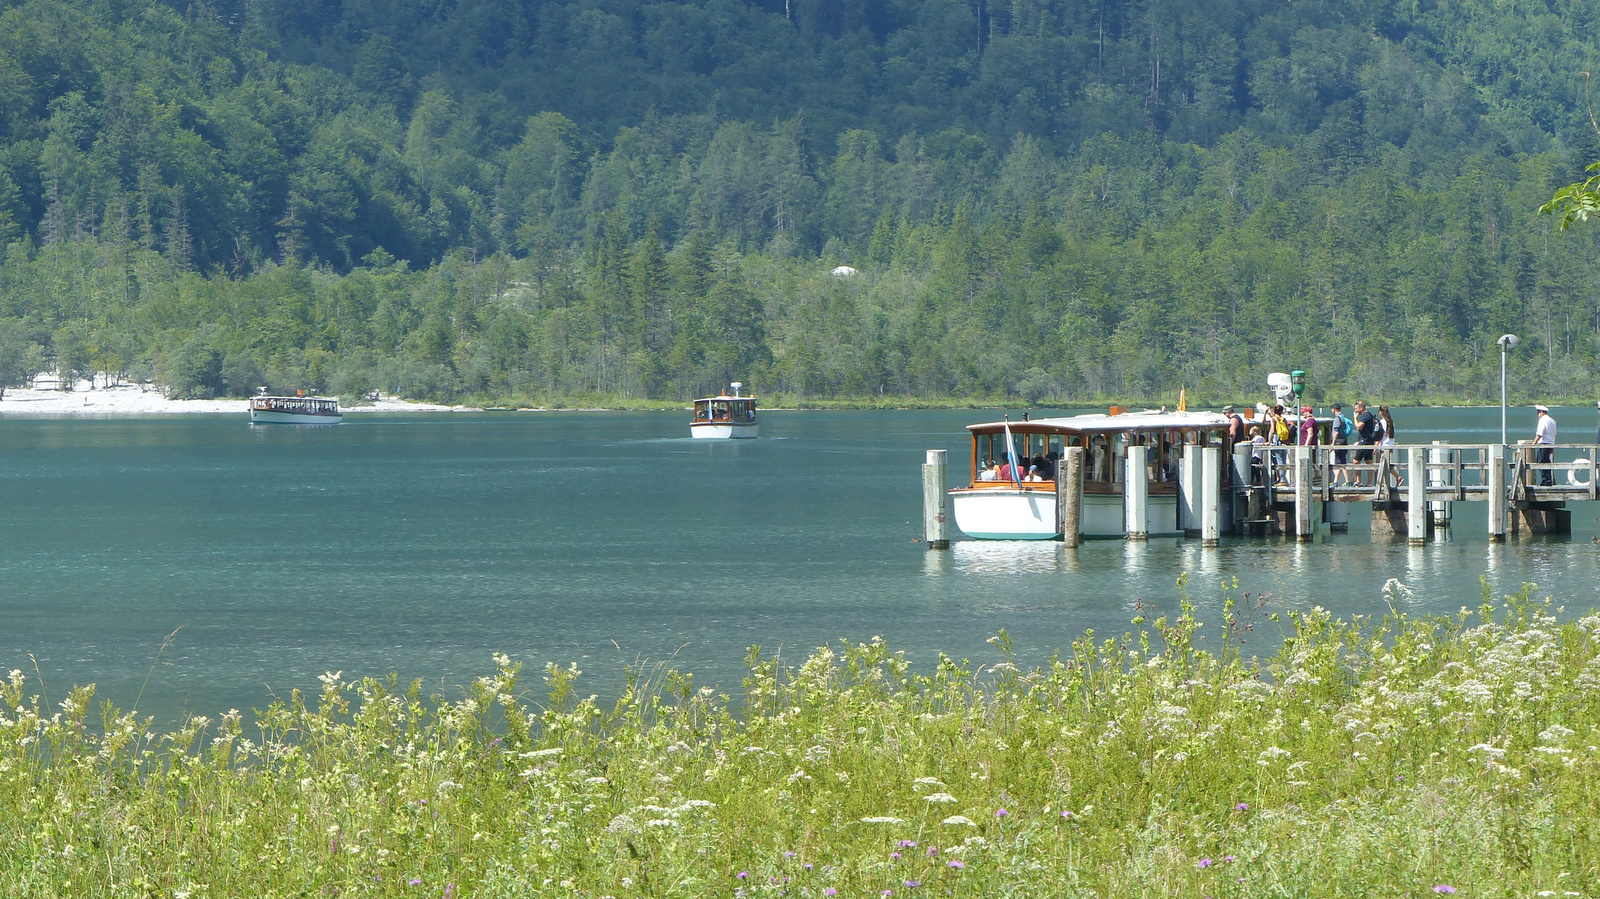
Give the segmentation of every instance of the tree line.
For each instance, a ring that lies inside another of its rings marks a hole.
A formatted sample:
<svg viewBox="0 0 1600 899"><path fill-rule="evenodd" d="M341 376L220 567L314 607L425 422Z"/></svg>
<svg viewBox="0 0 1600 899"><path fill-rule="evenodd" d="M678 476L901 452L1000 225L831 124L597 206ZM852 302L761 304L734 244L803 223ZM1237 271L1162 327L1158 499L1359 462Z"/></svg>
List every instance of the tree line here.
<svg viewBox="0 0 1600 899"><path fill-rule="evenodd" d="M263 387L501 402L681 400L738 378L793 399L1018 400L1034 403L1257 391L1266 370L1305 367L1331 389L1437 398L1485 398L1495 335L1512 330L1529 342L1517 358L1529 383L1557 395L1586 395L1600 361L1600 313L1587 234L1556 235L1535 210L1600 151L1581 109L1591 13L1576 6L1328 4L789 0L785 2L301 3L0 2L0 383L14 385L47 368L73 380L101 372L163 383L179 396L242 395Z"/></svg>

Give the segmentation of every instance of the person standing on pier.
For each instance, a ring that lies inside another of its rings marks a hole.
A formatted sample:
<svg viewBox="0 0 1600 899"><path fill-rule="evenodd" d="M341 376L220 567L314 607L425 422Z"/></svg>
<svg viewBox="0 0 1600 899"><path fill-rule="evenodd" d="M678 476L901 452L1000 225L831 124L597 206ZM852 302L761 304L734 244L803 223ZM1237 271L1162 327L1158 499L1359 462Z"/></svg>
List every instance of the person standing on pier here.
<svg viewBox="0 0 1600 899"><path fill-rule="evenodd" d="M1544 466L1540 474L1540 484L1547 487L1553 485L1553 472L1548 466L1553 463L1553 450L1557 434L1557 423L1550 414L1547 406L1541 404L1535 406L1537 417L1537 424L1534 443L1537 448L1535 452L1535 463Z"/></svg>
<svg viewBox="0 0 1600 899"><path fill-rule="evenodd" d="M1338 449L1338 447L1348 446L1350 437L1354 434L1354 427L1342 411L1342 404L1334 403L1331 408L1333 414L1331 428L1330 442L1334 447L1334 464L1338 467L1335 477L1335 485L1346 485L1348 481L1348 472L1342 467L1349 463L1349 449Z"/></svg>
<svg viewBox="0 0 1600 899"><path fill-rule="evenodd" d="M1377 419L1368 411L1365 401L1357 401L1354 406L1357 443L1360 448L1355 451L1353 459L1356 464L1370 464L1375 461L1372 446L1377 442ZM1363 474L1357 472L1357 486L1363 487L1370 486Z"/></svg>

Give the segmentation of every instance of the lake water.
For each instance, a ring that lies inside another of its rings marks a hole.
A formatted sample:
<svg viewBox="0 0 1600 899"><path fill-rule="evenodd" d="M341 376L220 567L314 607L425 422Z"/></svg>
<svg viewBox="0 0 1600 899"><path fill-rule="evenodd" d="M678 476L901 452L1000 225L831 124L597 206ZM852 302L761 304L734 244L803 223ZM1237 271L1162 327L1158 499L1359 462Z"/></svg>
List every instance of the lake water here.
<svg viewBox="0 0 1600 899"><path fill-rule="evenodd" d="M0 434L0 669L38 670L53 702L73 683L96 682L101 696L169 721L183 713L258 708L332 669L350 676L396 672L449 692L492 669L491 653L506 652L530 668L577 662L589 692L615 693L625 665L665 661L696 674L696 683L737 687L746 647L757 643L796 663L820 643L881 637L922 665L945 653L988 663L998 657L985 640L1005 628L1024 662L1040 663L1092 627L1101 636L1124 633L1139 599L1156 612L1173 609L1181 572L1214 634L1222 580L1238 578L1240 592L1270 592L1277 611L1323 605L1344 616L1385 612L1381 586L1396 577L1415 591L1406 612L1446 612L1479 605L1481 576L1500 594L1532 582L1577 613L1600 606L1594 503L1576 506L1573 536L1488 545L1481 503L1458 505L1454 535L1420 548L1372 540L1359 507L1350 534L1307 546L1277 539L1231 540L1208 552L1197 541L1093 542L1072 553L1055 543L957 542L949 552L925 552L920 537L920 467L926 448L948 448L955 468L966 465L965 423L999 417L989 412L768 412L758 441L690 441L685 414L574 413L352 414L338 428L252 427L235 417L191 416L96 419L4 418ZM1405 409L1396 416L1403 441L1487 442L1498 437L1499 410ZM1589 438L1593 409L1555 410L1568 443ZM1532 433L1532 414L1515 410L1512 439Z"/></svg>

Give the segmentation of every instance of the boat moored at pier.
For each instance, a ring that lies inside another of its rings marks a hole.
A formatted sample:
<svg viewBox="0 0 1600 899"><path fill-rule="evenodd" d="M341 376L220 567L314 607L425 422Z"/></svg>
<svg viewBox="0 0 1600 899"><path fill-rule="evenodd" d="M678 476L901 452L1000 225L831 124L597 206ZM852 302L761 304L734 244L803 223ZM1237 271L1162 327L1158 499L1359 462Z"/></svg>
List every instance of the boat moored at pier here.
<svg viewBox="0 0 1600 899"><path fill-rule="evenodd" d="M1084 476L1080 529L1084 537L1124 537L1127 531L1124 498L1127 451L1130 446L1144 446L1148 469L1146 514L1148 536L1176 536L1182 533L1178 515L1178 488L1180 461L1185 446L1226 448L1228 420L1221 412L1122 412L1114 408L1110 412L1018 422L1002 421L968 425L972 438L970 485L949 490L956 526L967 536L980 539L1027 540L1052 539L1060 534L1056 508L1056 468L1068 447L1084 448Z"/></svg>
<svg viewBox="0 0 1600 899"><path fill-rule="evenodd" d="M251 423L300 424L337 424L343 421L338 398L294 396L274 396L260 395L250 398L249 413Z"/></svg>
<svg viewBox="0 0 1600 899"><path fill-rule="evenodd" d="M729 439L756 438L760 432L755 397L740 396L742 382L731 382L732 396L726 394L695 400L691 425L691 436L698 439Z"/></svg>

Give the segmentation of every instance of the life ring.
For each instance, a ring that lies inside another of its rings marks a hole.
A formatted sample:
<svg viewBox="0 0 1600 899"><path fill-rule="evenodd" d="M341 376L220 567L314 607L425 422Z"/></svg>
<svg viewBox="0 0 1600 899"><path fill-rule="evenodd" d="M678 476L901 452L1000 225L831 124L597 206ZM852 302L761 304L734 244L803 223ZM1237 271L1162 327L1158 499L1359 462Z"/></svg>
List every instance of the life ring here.
<svg viewBox="0 0 1600 899"><path fill-rule="evenodd" d="M1589 487L1588 480L1580 480L1578 477L1578 469L1568 469L1567 478L1569 485L1580 487ZM1590 464L1589 460L1585 458L1575 459L1573 465L1586 465Z"/></svg>

